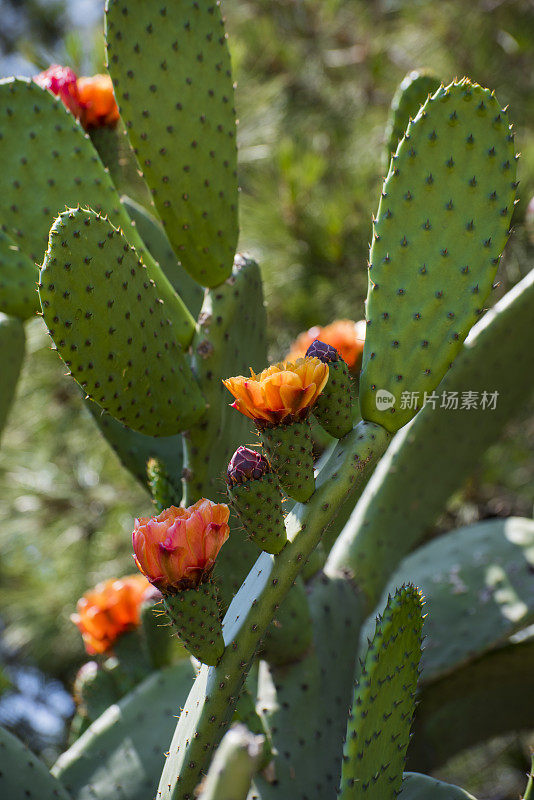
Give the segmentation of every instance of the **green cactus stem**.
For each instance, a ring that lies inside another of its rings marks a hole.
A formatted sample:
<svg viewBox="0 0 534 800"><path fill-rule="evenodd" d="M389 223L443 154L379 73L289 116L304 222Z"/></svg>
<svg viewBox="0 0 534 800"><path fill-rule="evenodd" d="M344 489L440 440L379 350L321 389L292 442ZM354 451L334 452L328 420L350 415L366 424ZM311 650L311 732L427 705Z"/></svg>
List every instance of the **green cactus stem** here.
<svg viewBox="0 0 534 800"><path fill-rule="evenodd" d="M194 670L189 658L171 667L155 671L129 694L107 709L71 747L59 757L52 770L68 793L69 800L116 800L121 797L130 800L145 800L155 794L163 757L163 751L175 725L172 704L180 705L184 703L194 678Z"/></svg>
<svg viewBox="0 0 534 800"><path fill-rule="evenodd" d="M271 472L267 459L257 451L241 446L234 453L227 469L227 492L233 506L251 539L264 551L276 554L285 546L287 540L282 509L282 498L277 476Z"/></svg>
<svg viewBox="0 0 534 800"><path fill-rule="evenodd" d="M427 775L411 772L404 773L400 794L398 796L399 800L477 800L473 796L461 788L438 780Z"/></svg>
<svg viewBox="0 0 534 800"><path fill-rule="evenodd" d="M421 542L451 496L477 468L484 452L501 435L504 425L516 416L534 386L534 348L525 346L531 336L534 293L534 269L495 305L474 328L452 368L439 387L436 404L428 403L406 429L398 433L361 496L351 517L334 546L325 569L329 575L350 570L368 599L370 613L378 602L384 587L400 561ZM477 409L461 409L462 397L471 391L479 400ZM495 408L480 402L484 395L495 393ZM459 400L456 407L446 399L455 397Z"/></svg>
<svg viewBox="0 0 534 800"><path fill-rule="evenodd" d="M0 770L0 796L9 800L31 800L35 798L42 800L72 800L67 792L56 778L50 774L44 763L38 758L21 742L4 728L0 727L0 762L2 766Z"/></svg>
<svg viewBox="0 0 534 800"><path fill-rule="evenodd" d="M302 419L276 425L264 425L257 422L262 443L268 455L272 466L280 481L281 486L290 497L298 502L306 502L312 495L315 490L314 470L311 429L309 419Z"/></svg>
<svg viewBox="0 0 534 800"><path fill-rule="evenodd" d="M163 602L167 614L184 645L194 657L205 664L216 665L224 652L224 644L220 619L220 609L217 588L213 582L208 581L195 588L186 589L173 595L166 595Z"/></svg>
<svg viewBox="0 0 534 800"><path fill-rule="evenodd" d="M351 380L347 365L335 348L316 339L307 350L306 356L318 358L329 366L329 376L326 384L313 407L313 414L325 431L336 438L341 438L351 430L353 426L352 397Z"/></svg>

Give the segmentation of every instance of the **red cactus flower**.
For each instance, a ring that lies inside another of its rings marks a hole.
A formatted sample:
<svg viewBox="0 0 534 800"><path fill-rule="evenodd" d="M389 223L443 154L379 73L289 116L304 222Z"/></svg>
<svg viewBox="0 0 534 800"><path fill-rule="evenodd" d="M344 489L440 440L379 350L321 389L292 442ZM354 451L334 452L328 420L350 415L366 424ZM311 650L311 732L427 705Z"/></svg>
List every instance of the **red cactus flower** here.
<svg viewBox="0 0 534 800"><path fill-rule="evenodd" d="M48 90L61 99L66 107L78 118L81 113L81 106L79 96L77 81L77 77L73 70L68 67L57 65L52 65L46 70L40 73L33 78L34 82L43 88Z"/></svg>
<svg viewBox="0 0 534 800"><path fill-rule="evenodd" d="M172 506L155 517L136 519L132 539L135 561L140 571L163 593L172 594L180 590L196 587L206 579L211 572L220 549L229 536L229 509L227 505L214 503L203 498L188 508L179 508Z"/></svg>

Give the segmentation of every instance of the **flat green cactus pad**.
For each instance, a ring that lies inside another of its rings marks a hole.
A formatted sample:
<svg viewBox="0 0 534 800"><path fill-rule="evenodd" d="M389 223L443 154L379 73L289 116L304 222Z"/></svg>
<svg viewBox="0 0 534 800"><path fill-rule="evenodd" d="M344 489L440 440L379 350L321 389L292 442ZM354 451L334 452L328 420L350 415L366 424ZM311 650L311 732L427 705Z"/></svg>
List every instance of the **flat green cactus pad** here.
<svg viewBox="0 0 534 800"><path fill-rule="evenodd" d="M198 315L204 298L204 292L201 286L195 281L190 276L179 263L160 222L153 216L140 204L128 197L123 197L122 202L130 217L135 224L140 235L151 254L158 262L174 289L180 296L195 319Z"/></svg>
<svg viewBox="0 0 534 800"><path fill-rule="evenodd" d="M181 345L183 327L181 314L183 306L166 281L155 283L150 272L124 237L110 222L91 211L78 209L65 212L57 219L50 233L50 242L41 273L39 291L44 318L60 354L76 380L91 398L122 423L145 434L167 436L183 430L200 417L204 409L204 402Z"/></svg>
<svg viewBox="0 0 534 800"><path fill-rule="evenodd" d="M392 100L386 133L386 162L388 166L392 155L396 150L399 142L403 137L410 119L415 117L430 95L434 93L440 86L440 81L432 72L425 70L414 70L406 75L398 87Z"/></svg>
<svg viewBox="0 0 534 800"><path fill-rule="evenodd" d="M457 530L433 540L404 559L392 577L384 595L405 581L414 581L425 594L428 618L425 624L425 647L422 660L423 682L431 681L505 642L512 634L534 622L534 583L532 576L534 565L534 520L511 517L486 521ZM369 620L362 634L362 643L370 633L373 623Z"/></svg>
<svg viewBox="0 0 534 800"><path fill-rule="evenodd" d="M21 742L6 730L0 727L0 796L6 800L71 800L68 794L57 779L51 775L43 762L39 759Z"/></svg>
<svg viewBox="0 0 534 800"><path fill-rule="evenodd" d="M369 269L369 284L366 313L367 329L360 383L360 404L363 418L380 423L393 433L409 421L423 404L425 393L432 393L451 364L471 326L484 308L507 237L514 203L516 163L514 145L506 111L501 109L493 93L465 79L437 91L411 122L391 164L375 219Z"/></svg>
<svg viewBox="0 0 534 800"><path fill-rule="evenodd" d="M494 738L532 729L532 703L530 699L534 661L534 637L525 632L519 641L510 642L487 653L434 682L422 684L413 735L408 754L409 769L426 772L438 769L459 753ZM452 730L454 735L445 735Z"/></svg>
<svg viewBox="0 0 534 800"><path fill-rule="evenodd" d="M188 659L171 667L154 673L117 704L110 707L90 727L57 761L52 771L69 793L72 800L116 800L121 797L130 800L145 800L154 795L164 759L164 752L175 725L175 706L184 703L195 673Z"/></svg>
<svg viewBox="0 0 534 800"><path fill-rule="evenodd" d="M415 706L415 694L421 649L422 615L422 596L418 589L410 585L402 585L388 601L383 616L377 618L375 632L365 656L349 716L343 759L340 795L341 800L394 800L400 788Z"/></svg>
<svg viewBox="0 0 534 800"><path fill-rule="evenodd" d="M131 142L172 246L186 270L203 286L217 286L231 274L238 234L237 209L237 157L234 95L229 52L218 2L208 3L191 0L163 4L157 0L109 0L107 14L108 65L123 119Z"/></svg>
<svg viewBox="0 0 534 800"><path fill-rule="evenodd" d="M413 772L406 772L404 775L399 800L475 800L475 798L464 790L459 787L438 780L429 776Z"/></svg>
<svg viewBox="0 0 534 800"><path fill-rule="evenodd" d="M0 218L6 229L32 261L40 264L46 249L49 230L56 216L67 207L75 207L80 203L108 215L113 225L122 227L132 244L142 247L140 240L121 204L116 190L107 171L102 164L89 138L72 115L57 98L31 81L20 79L0 80L0 132L2 147L2 192L0 196Z"/></svg>
<svg viewBox="0 0 534 800"><path fill-rule="evenodd" d="M0 437L6 423L9 412L12 405L25 352L25 334L23 324L19 319L0 313L0 373L2 377L2 383L0 391Z"/></svg>
<svg viewBox="0 0 534 800"><path fill-rule="evenodd" d="M13 238L0 229L0 311L24 320L34 315L39 310L39 303L37 294L38 272L34 263L20 248Z"/></svg>

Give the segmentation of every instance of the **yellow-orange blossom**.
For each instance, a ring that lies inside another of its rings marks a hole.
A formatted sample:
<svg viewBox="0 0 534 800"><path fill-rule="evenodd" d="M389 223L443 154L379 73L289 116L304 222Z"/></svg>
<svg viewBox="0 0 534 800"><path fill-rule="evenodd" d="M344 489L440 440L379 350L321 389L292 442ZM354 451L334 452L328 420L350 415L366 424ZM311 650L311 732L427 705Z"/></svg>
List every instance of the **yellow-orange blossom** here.
<svg viewBox="0 0 534 800"><path fill-rule="evenodd" d="M278 424L287 420L304 418L327 382L329 372L328 365L315 358L300 358L293 362L282 362L271 366L256 375L251 368L251 377L238 376L222 381L236 399L232 406L248 417L260 423Z"/></svg>

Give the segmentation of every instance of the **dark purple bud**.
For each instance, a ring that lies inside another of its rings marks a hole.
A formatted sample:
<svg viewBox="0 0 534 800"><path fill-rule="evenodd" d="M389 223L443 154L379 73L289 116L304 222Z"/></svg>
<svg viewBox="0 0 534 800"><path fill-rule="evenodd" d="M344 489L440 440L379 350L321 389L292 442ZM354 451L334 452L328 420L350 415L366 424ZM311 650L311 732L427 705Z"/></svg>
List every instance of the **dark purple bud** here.
<svg viewBox="0 0 534 800"><path fill-rule="evenodd" d="M340 361L340 356L337 350L332 346L317 339L312 342L306 353L306 357L315 357L319 359L324 363Z"/></svg>
<svg viewBox="0 0 534 800"><path fill-rule="evenodd" d="M261 478L270 469L267 459L260 453L250 448L240 446L235 452L231 459L227 469L227 482L230 484L241 484L249 480L256 480Z"/></svg>

